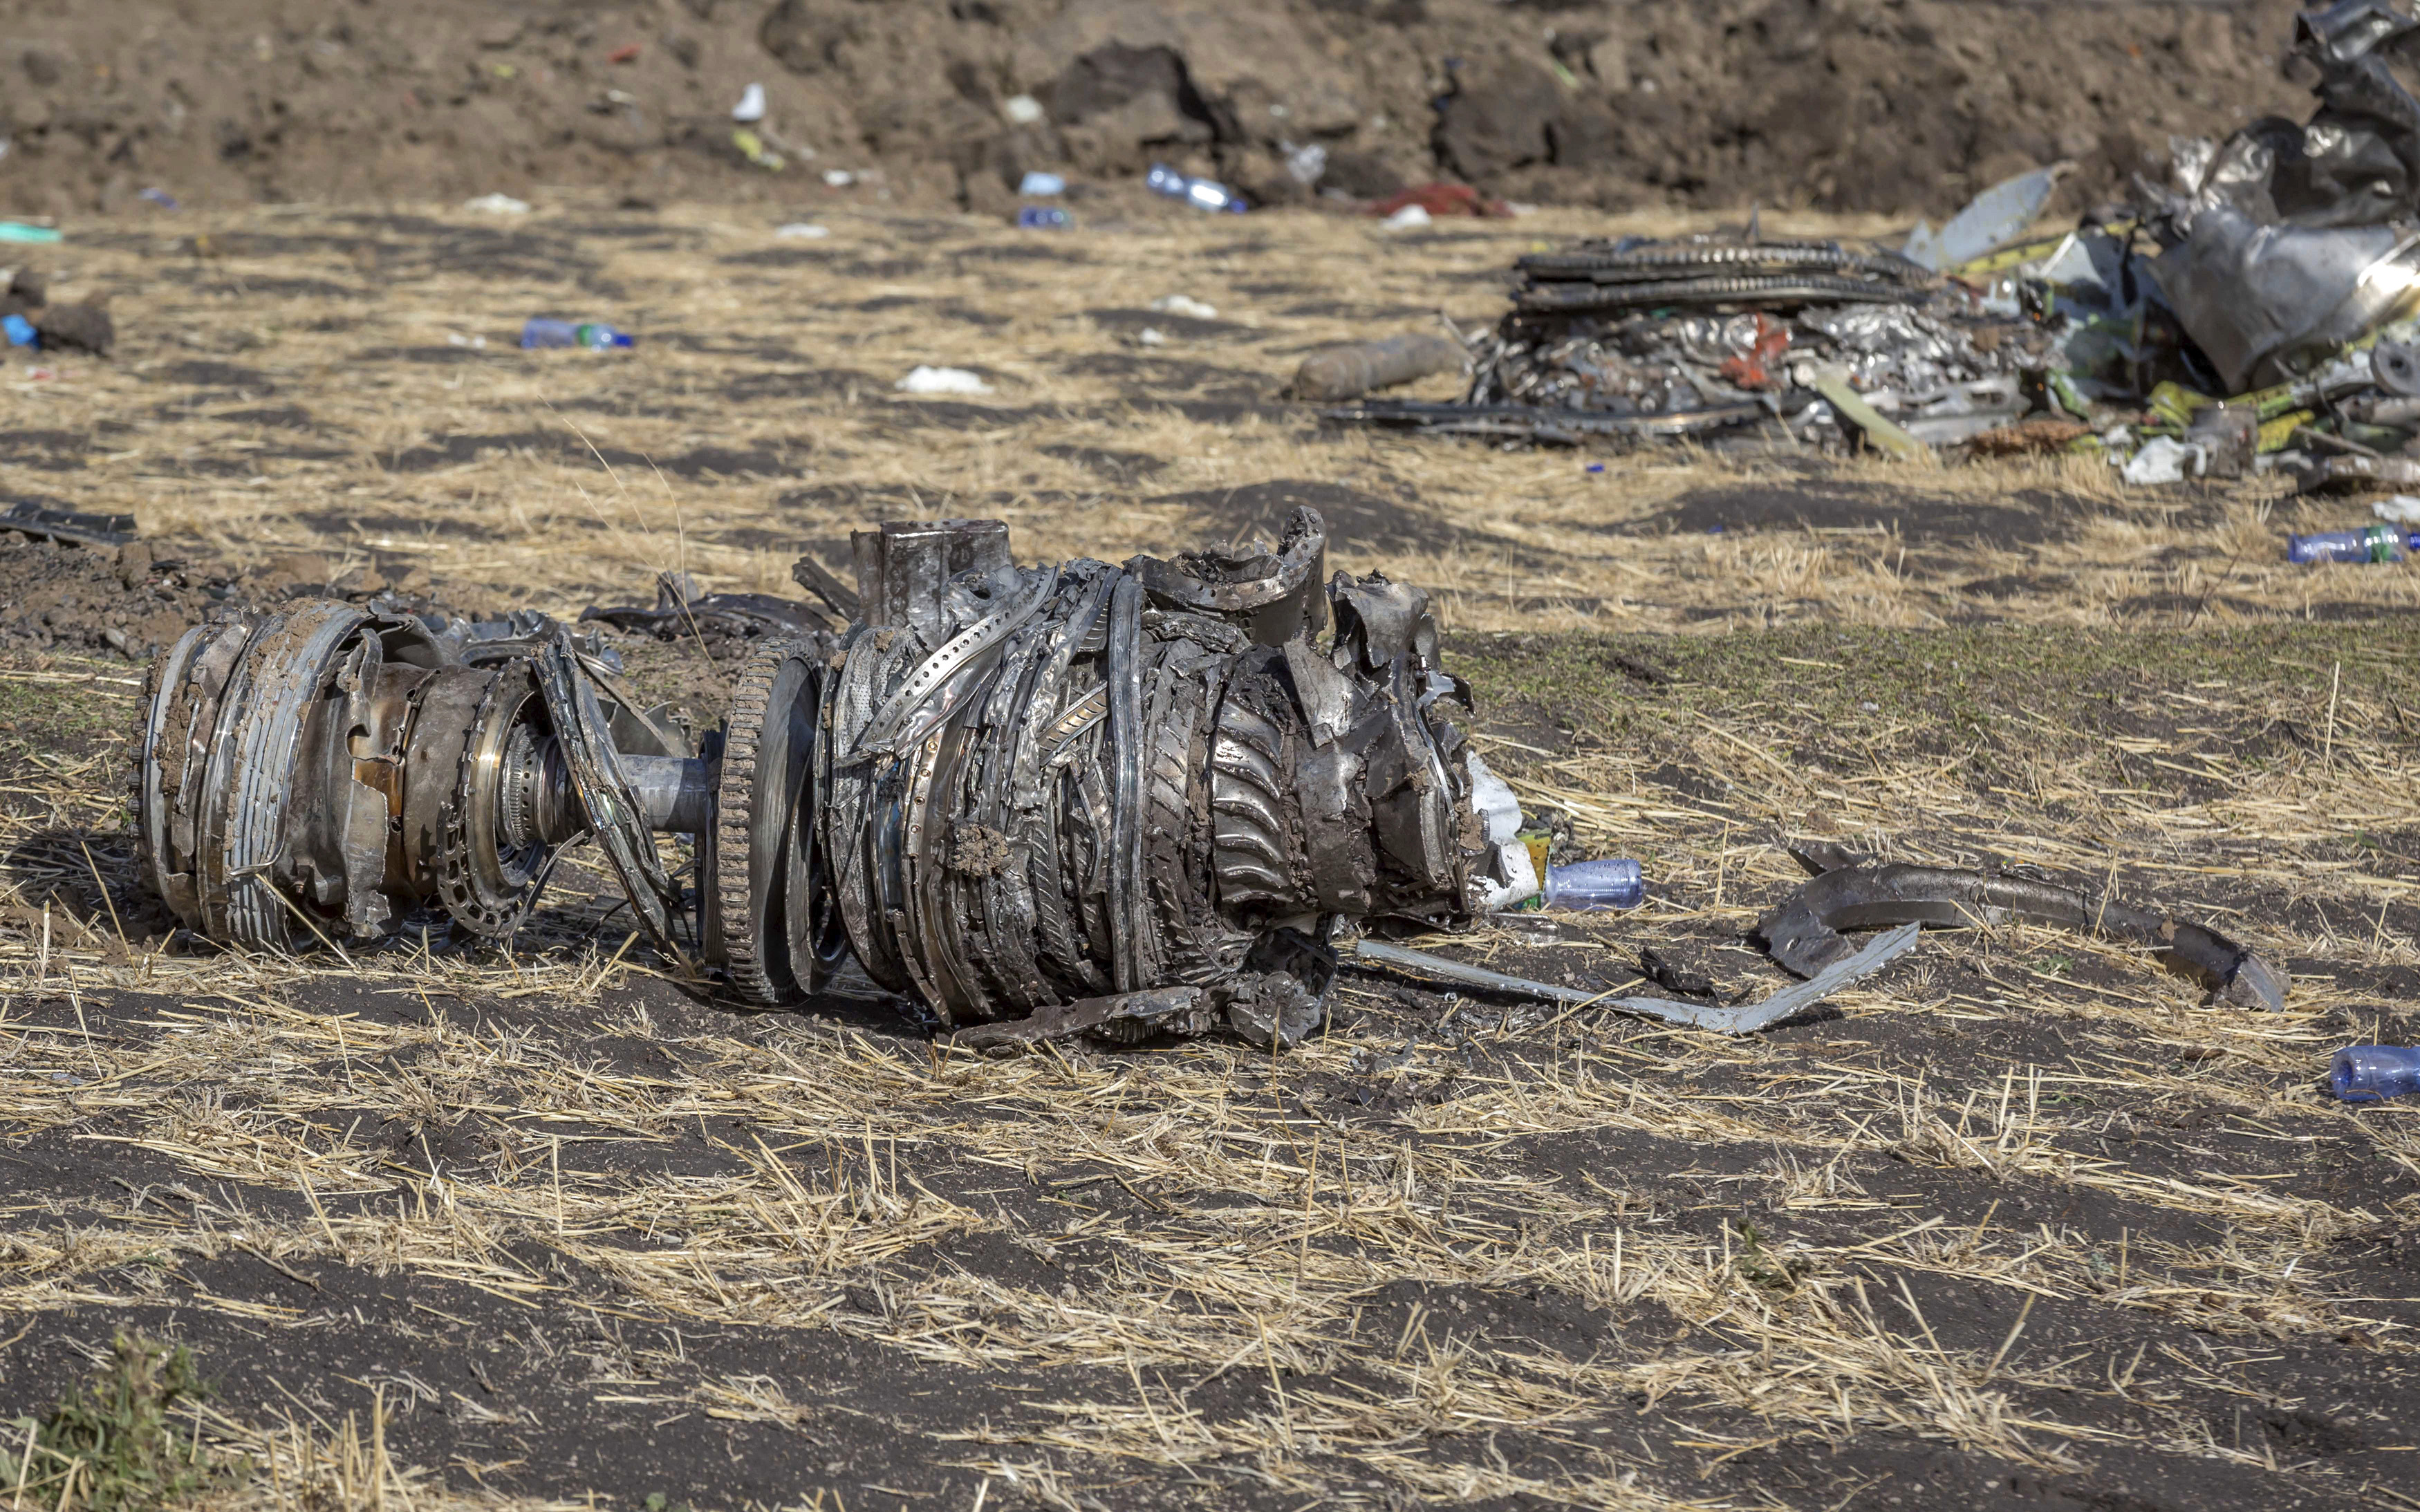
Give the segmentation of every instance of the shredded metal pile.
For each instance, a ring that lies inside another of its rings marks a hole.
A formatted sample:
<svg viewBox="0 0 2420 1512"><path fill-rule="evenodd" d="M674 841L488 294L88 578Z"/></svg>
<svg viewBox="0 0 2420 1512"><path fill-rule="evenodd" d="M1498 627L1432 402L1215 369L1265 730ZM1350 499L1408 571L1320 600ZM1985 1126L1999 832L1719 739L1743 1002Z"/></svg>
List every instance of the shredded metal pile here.
<svg viewBox="0 0 2420 1512"><path fill-rule="evenodd" d="M1693 436L1776 424L1817 444L1840 439L1839 419L1816 384L1838 377L1930 441L1951 441L2017 418L2024 408L2016 376L2030 356L2031 327L1981 310L1971 292L1893 253L1859 253L1836 243L1703 239L1680 241L1628 239L1520 259L1514 311L1472 342L1473 376L1464 400L1456 406L1374 402L1330 413L1342 418L1463 433L1559 440L1593 433L1639 439Z"/></svg>
<svg viewBox="0 0 2420 1512"><path fill-rule="evenodd" d="M770 638L737 677L729 722L699 742L628 695L601 647L540 616L464 627L331 601L196 626L154 667L140 775L139 828L150 883L189 929L227 943L275 949L383 936L425 908L474 934L509 940L568 844L591 840L628 896L637 927L675 964L768 1006L808 997L849 959L974 1043L1232 1028L1261 1043L1291 1043L1321 1024L1340 923L1383 917L1446 925L1537 890L1516 803L1454 724L1469 695L1442 667L1426 594L1376 575L1323 581L1325 533L1316 513L1298 509L1277 547L1016 567L999 521L893 522L858 535L855 593L802 563L802 574L851 624ZM668 617L714 609L668 584Z"/></svg>
<svg viewBox="0 0 2420 1512"><path fill-rule="evenodd" d="M1471 342L1472 381L1458 404L1373 401L1327 411L1331 419L1518 440L1755 436L1790 444L1843 445L1858 437L1904 455L1925 445L2002 453L2058 447L2106 454L2135 483L2292 465L2307 485L2419 486L2420 318L2420 102L2394 72L2420 38L2420 8L2410 0L2345 0L2297 17L2294 51L2320 102L2307 124L2264 117L2222 142L2173 142L2170 183L2137 182L2133 205L2107 208L2064 234L2022 240L2057 176L2043 169L1989 190L1939 234L1920 225L1900 253L1761 239L1755 232L1683 240L1600 242L1518 260L1512 310Z"/></svg>

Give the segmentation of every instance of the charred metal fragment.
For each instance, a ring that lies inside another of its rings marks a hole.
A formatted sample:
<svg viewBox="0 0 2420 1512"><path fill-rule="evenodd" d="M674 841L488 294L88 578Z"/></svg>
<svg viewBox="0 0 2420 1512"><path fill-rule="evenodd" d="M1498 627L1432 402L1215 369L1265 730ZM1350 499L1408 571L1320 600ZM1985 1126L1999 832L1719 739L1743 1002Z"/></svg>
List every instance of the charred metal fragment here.
<svg viewBox="0 0 2420 1512"><path fill-rule="evenodd" d="M1566 1003L1577 1007L1598 1007L1726 1033L1746 1034L1784 1022L1885 965L1915 944L1921 930L1912 923L1876 936L1860 949L1843 954L1808 977L1755 1003L1726 1007L1655 997L1614 995L1523 979L1411 949L1365 939L1356 947L1356 960L1481 990Z"/></svg>
<svg viewBox="0 0 2420 1512"><path fill-rule="evenodd" d="M132 515L90 513L50 508L26 501L17 501L0 512L0 528L54 541L91 547L119 547L136 539L136 519Z"/></svg>
<svg viewBox="0 0 2420 1512"><path fill-rule="evenodd" d="M1492 778L1448 717L1468 689L1443 671L1426 594L1376 576L1323 582L1325 530L1305 509L1273 548L1255 543L1179 556L1018 567L1000 521L892 522L856 536L858 592L802 574L830 602L858 610L845 633L771 637L739 673L726 727L699 740L631 697L602 653L540 615L438 630L330 602L191 631L155 667L141 781L141 831L152 882L189 928L231 943L287 949L294 919L317 933L376 936L423 906L441 908L467 932L509 940L563 847L585 839L602 852L651 947L685 968L712 967L739 998L775 1005L809 998L847 958L972 1045L1225 1028L1262 1044L1292 1043L1322 1023L1338 924L1379 914L1445 925L1534 887ZM708 602L670 582L633 627L687 623ZM657 836L687 836L695 869L666 865Z"/></svg>
<svg viewBox="0 0 2420 1512"><path fill-rule="evenodd" d="M1865 860L1835 846L1798 847L1792 854L1816 876L1761 918L1750 933L1785 969L1811 978L1854 949L1840 930L1912 923L1962 928L2015 918L2087 931L2102 937L2149 946L2165 966L2200 980L2219 1001L2272 1011L2282 1010L2288 980L2287 973L2249 949L2202 925L2128 906L2109 896L2027 877Z"/></svg>
<svg viewBox="0 0 2420 1512"><path fill-rule="evenodd" d="M1575 446L1594 436L1636 440L1661 440L1700 435L1760 422L1771 411L1757 402L1724 403L1658 413L1633 414L1521 403L1374 400L1322 410L1321 419L1337 424L1365 424L1446 435L1461 435Z"/></svg>
<svg viewBox="0 0 2420 1512"><path fill-rule="evenodd" d="M733 639L768 639L807 635L834 628L832 620L805 604L765 594L700 594L685 574L659 574L657 604L651 609L635 606L592 607L582 611L581 623L600 622L621 630L651 633L663 640L707 634Z"/></svg>

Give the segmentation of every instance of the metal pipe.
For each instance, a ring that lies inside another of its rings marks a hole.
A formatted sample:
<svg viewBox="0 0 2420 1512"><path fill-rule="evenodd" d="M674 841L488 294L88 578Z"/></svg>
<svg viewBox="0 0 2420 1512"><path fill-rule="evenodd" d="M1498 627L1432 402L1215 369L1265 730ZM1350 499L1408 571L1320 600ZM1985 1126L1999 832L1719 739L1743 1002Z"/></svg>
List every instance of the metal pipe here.
<svg viewBox="0 0 2420 1512"><path fill-rule="evenodd" d="M617 760L645 817L649 828L655 831L695 834L706 832L711 825L719 779L718 764L705 759L620 754Z"/></svg>

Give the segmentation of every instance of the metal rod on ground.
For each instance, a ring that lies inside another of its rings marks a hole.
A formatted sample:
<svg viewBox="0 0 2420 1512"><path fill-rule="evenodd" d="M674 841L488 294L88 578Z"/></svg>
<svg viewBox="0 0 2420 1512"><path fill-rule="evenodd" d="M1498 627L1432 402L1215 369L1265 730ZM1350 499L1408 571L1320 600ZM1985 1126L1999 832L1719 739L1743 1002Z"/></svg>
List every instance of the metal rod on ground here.
<svg viewBox="0 0 2420 1512"><path fill-rule="evenodd" d="M1911 923L1887 931L1807 980L1792 984L1758 1002L1730 1008L1641 996L1619 997L1515 977L1416 950L1365 939L1356 944L1356 959L1484 989L1580 1005L1593 1005L1721 1032L1743 1034L1761 1029L1808 1008L1876 970L1911 947L1920 934L1920 926Z"/></svg>

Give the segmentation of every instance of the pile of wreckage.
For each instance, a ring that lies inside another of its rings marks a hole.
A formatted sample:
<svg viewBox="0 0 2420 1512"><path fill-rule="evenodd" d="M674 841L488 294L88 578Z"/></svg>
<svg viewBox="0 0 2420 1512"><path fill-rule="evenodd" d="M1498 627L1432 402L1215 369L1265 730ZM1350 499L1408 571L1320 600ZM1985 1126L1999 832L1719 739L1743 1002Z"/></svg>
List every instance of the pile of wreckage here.
<svg viewBox="0 0 2420 1512"><path fill-rule="evenodd" d="M1898 455L1947 447L1983 455L2057 450L2104 453L2136 483L2292 468L2307 486L2420 485L2420 104L2387 61L2420 37L2413 0L2342 0L2297 17L2294 50L2317 72L2319 107L2307 124L2263 117L2222 142L2175 140L2168 184L2137 179L2134 204L2100 210L2058 236L2025 239L2058 175L2042 169L1993 188L1937 233L1923 225L1894 252L1740 235L1593 243L1519 259L1514 310L1468 341L1469 386L1458 403L1367 401L1327 410L1328 419L1522 441L1693 438L1838 446L1862 441Z"/></svg>
<svg viewBox="0 0 2420 1512"><path fill-rule="evenodd" d="M327 599L256 613L223 608L158 657L148 682L135 781L138 848L147 887L199 937L271 951L408 939L411 918L510 948L568 847L587 841L629 903L629 926L685 980L762 1007L808 1002L850 965L966 1047L1228 1032L1276 1049L1320 1028L1335 975L1346 965L1741 1034L1786 1021L1906 952L1921 930L2022 917L2139 944L2228 1004L2280 1009L2289 978L2269 960L2214 931L2045 876L1885 864L1818 842L1794 850L1813 878L1776 904L1753 933L1798 981L1756 1003L1722 1002L1709 981L1641 964L1673 997L1614 995L1514 978L1373 937L1461 927L1542 893L1518 800L1468 743L1469 687L1449 671L1426 593L1378 575L1326 574L1325 522L1297 508L1281 540L1156 558L1016 565L1002 521L891 521L854 536L855 589L808 556L793 572L831 611L754 594L690 598L678 577L663 582L667 616L755 640L721 727L703 732L632 695L605 640L525 610L492 624ZM644 633L669 630L650 609L597 615ZM1841 931L1887 927L1860 944Z"/></svg>

